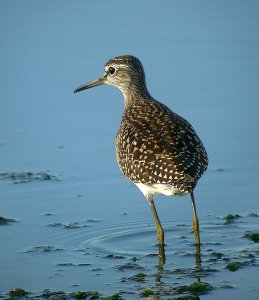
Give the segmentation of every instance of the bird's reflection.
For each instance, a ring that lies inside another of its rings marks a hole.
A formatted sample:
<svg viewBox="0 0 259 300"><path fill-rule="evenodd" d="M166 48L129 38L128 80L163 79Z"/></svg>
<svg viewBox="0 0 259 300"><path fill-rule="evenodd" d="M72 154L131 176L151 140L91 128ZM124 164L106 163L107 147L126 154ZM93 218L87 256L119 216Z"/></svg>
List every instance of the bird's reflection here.
<svg viewBox="0 0 259 300"><path fill-rule="evenodd" d="M197 266L200 266L202 262L201 255L201 249L200 244L195 244L196 248L195 258L195 262Z"/></svg>
<svg viewBox="0 0 259 300"><path fill-rule="evenodd" d="M157 269L156 282L160 282L162 274L164 270L164 266L166 262L166 255L165 250L165 246L164 244L162 245L158 245L158 260ZM201 256L201 249L200 245L196 244L195 245L195 251L194 256L196 267L200 268L201 266L202 261Z"/></svg>

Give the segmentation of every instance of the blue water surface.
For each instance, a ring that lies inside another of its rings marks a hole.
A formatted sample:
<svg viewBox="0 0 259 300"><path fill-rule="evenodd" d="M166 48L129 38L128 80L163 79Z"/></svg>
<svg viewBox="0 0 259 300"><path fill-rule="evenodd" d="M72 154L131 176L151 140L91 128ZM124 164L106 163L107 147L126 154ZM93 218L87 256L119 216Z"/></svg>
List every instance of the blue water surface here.
<svg viewBox="0 0 259 300"><path fill-rule="evenodd" d="M50 233L49 222L43 214L53 213L55 222L61 222L94 218L101 221L98 234L108 228L109 234L118 231L127 223L136 229L153 222L147 203L139 191L124 179L116 163L114 149L114 140L123 110L123 99L120 91L110 87L101 87L73 94L76 87L102 75L104 62L115 56L129 54L137 56L144 65L148 87L151 95L191 122L203 141L210 158L209 168L197 187L196 196L201 224L207 222L208 216L223 217L229 213L238 214L258 213L259 143L259 101L259 2L255 0L190 1L186 0L98 1L44 0L1 0L0 5L0 129L0 173L29 171L33 172L46 171L60 178L58 182L36 182L16 185L6 179L0 180L0 216L17 219L19 223L0 228L1 254L0 290L4 291L19 286L35 291L56 287L67 291L73 282L77 282L80 276L74 270L56 277L53 260L28 258L26 252L31 246L54 243L57 239L61 245L63 238L70 242L64 246L69 257L73 257L69 250L73 240L84 247L83 235L56 236ZM181 223L186 223L191 226L191 206L188 198L178 198L158 197L157 206L162 219L171 226ZM247 299L255 299L251 287L254 271L246 272L247 281L242 281L243 287L227 292L235 297L245 294ZM114 289L98 282L97 276L87 275L91 287L106 291ZM35 276L35 266L41 264L42 275ZM109 282L109 269L104 274ZM94 229L88 237L95 238ZM126 221L122 218L127 213L129 217ZM205 297L214 298L213 293ZM155 233L149 238L155 240Z"/></svg>

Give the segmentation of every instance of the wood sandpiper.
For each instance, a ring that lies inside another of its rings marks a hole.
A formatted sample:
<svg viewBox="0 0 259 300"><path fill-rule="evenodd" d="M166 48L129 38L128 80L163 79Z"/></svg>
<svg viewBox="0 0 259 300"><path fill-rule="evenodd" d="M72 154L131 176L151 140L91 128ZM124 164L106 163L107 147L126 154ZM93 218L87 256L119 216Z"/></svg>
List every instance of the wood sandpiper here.
<svg viewBox="0 0 259 300"><path fill-rule="evenodd" d="M196 245L200 245L199 223L197 215L194 194L194 189L199 179L206 170L208 165L208 159L207 154L202 142L189 122L177 114L171 111L168 107L154 99L149 93L147 89L144 70L140 60L133 56L126 55L113 58L106 63L104 69L104 75L97 79L77 88L74 92L77 92L97 86L102 85L110 85L120 89L124 97L124 110L120 126L116 138L116 156L118 164L123 174L139 188L148 201L156 224L158 244L164 246L164 231L161 225L154 203L154 195L161 194L169 196L190 194L192 203L193 217L193 229L196 242Z"/></svg>

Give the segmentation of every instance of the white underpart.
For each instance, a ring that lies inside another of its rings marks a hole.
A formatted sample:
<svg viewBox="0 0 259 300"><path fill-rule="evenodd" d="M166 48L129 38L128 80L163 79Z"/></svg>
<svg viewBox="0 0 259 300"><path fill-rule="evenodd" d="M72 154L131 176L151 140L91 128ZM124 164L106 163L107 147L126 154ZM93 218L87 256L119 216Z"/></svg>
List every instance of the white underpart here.
<svg viewBox="0 0 259 300"><path fill-rule="evenodd" d="M168 196L179 195L186 195L187 193L180 192L179 190L170 185L166 184L158 184L160 183L151 184L135 183L135 184L141 191L144 195L146 197L151 195L160 194Z"/></svg>

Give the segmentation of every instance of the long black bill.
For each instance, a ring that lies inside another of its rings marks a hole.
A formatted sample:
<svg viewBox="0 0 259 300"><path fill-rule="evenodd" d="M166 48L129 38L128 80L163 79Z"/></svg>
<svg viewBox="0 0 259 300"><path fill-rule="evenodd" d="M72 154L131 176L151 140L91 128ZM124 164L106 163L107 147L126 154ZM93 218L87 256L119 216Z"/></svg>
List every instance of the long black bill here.
<svg viewBox="0 0 259 300"><path fill-rule="evenodd" d="M97 86L105 84L106 79L105 76L103 76L99 78L90 82L75 89L74 92L75 93L79 92L83 90L91 88Z"/></svg>

